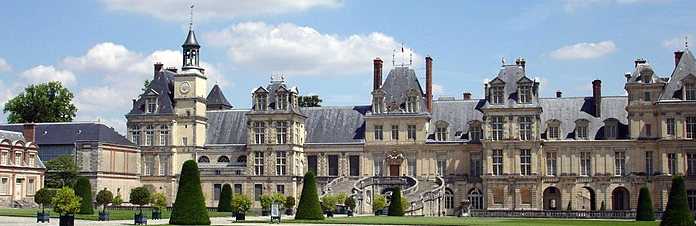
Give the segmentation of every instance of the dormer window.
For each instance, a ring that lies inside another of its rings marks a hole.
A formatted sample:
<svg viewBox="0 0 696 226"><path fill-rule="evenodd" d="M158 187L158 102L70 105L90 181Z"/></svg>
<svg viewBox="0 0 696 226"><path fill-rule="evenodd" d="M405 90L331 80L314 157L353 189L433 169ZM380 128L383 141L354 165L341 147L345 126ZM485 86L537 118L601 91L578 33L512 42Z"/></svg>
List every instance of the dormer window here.
<svg viewBox="0 0 696 226"><path fill-rule="evenodd" d="M374 98L373 96L372 111L374 113L384 113L386 108L385 107L385 102L384 104L385 98L382 96L375 96Z"/></svg>
<svg viewBox="0 0 696 226"><path fill-rule="evenodd" d="M604 131L605 139L610 140L617 139L618 134L617 129L618 121L614 119L607 119L609 120L605 120L605 126Z"/></svg>
<svg viewBox="0 0 696 226"><path fill-rule="evenodd" d="M531 103L532 97L531 86L527 85L521 85L519 88L519 103Z"/></svg>
<svg viewBox="0 0 696 226"><path fill-rule="evenodd" d="M696 83L692 82L690 82L684 84L684 100L696 100Z"/></svg>
<svg viewBox="0 0 696 226"><path fill-rule="evenodd" d="M276 99L276 106L278 110L287 110L288 104L288 97L287 93L278 93Z"/></svg>
<svg viewBox="0 0 696 226"><path fill-rule="evenodd" d="M580 120L576 121L576 139L579 140L588 140L588 126L589 122L586 120Z"/></svg>
<svg viewBox="0 0 696 226"><path fill-rule="evenodd" d="M480 141L481 137L481 122L479 121L474 121L469 123L469 140L474 141Z"/></svg>
<svg viewBox="0 0 696 226"><path fill-rule="evenodd" d="M146 113L156 113L157 107L157 99L155 98L146 98L145 101L145 109Z"/></svg>
<svg viewBox="0 0 696 226"><path fill-rule="evenodd" d="M260 93L262 92L255 94L255 101L254 99L255 105L255 110L260 111L266 111L268 105L267 100L267 94L265 93Z"/></svg>
<svg viewBox="0 0 696 226"><path fill-rule="evenodd" d="M448 131L449 125L447 122L443 121L439 121L436 123L436 127L435 138L437 141L447 141L448 135L449 135Z"/></svg>
<svg viewBox="0 0 696 226"><path fill-rule="evenodd" d="M15 155L15 160L14 165L19 166L21 165L22 161L22 153L20 152L16 152Z"/></svg>
<svg viewBox="0 0 696 226"><path fill-rule="evenodd" d="M411 113L415 113L419 111L418 100L418 95L419 93L414 90L411 90L406 93L406 101L405 105L406 109L406 112Z"/></svg>
<svg viewBox="0 0 696 226"><path fill-rule="evenodd" d="M560 122L556 120L551 120L547 122L547 139L552 140L558 140L560 137Z"/></svg>
<svg viewBox="0 0 696 226"><path fill-rule="evenodd" d="M651 78L650 74L644 74L641 79L644 84L648 84L651 83Z"/></svg>
<svg viewBox="0 0 696 226"><path fill-rule="evenodd" d="M504 87L500 86L493 86L492 88L491 86L492 92L492 104L503 104L504 100Z"/></svg>

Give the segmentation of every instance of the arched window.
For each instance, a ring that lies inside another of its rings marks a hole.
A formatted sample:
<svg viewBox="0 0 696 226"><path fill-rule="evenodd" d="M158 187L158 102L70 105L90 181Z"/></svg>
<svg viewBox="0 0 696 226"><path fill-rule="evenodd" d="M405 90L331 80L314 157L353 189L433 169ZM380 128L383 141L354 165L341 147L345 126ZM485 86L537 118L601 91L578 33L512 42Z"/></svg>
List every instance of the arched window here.
<svg viewBox="0 0 696 226"><path fill-rule="evenodd" d="M454 195L451 189L447 188L446 190L445 188L445 208L448 209L454 209Z"/></svg>
<svg viewBox="0 0 696 226"><path fill-rule="evenodd" d="M162 125L160 128L160 146L165 146L169 145L169 127L166 125Z"/></svg>
<svg viewBox="0 0 696 226"><path fill-rule="evenodd" d="M198 159L198 163L210 163L210 159L206 156L200 156Z"/></svg>
<svg viewBox="0 0 696 226"><path fill-rule="evenodd" d="M247 157L244 155L240 156L239 156L237 160L238 163L246 163L247 161Z"/></svg>
<svg viewBox="0 0 696 226"><path fill-rule="evenodd" d="M230 161L230 159L226 156L220 156L217 160L218 163L229 163Z"/></svg>
<svg viewBox="0 0 696 226"><path fill-rule="evenodd" d="M154 144L154 126L150 125L149 124L146 128L146 146L153 146Z"/></svg>
<svg viewBox="0 0 696 226"><path fill-rule="evenodd" d="M468 194L468 199L470 202L471 208L474 209L483 209L483 196L479 189L475 188L474 188L470 190Z"/></svg>

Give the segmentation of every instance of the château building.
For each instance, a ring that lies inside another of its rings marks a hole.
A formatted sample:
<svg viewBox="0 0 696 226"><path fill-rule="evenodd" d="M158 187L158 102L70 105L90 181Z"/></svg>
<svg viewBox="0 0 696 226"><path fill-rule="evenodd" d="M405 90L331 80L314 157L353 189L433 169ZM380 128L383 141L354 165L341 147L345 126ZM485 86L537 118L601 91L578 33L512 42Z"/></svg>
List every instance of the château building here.
<svg viewBox="0 0 696 226"><path fill-rule="evenodd" d="M371 103L359 106L299 107L298 100L301 89L291 85L282 78L260 83L247 97L252 109L234 109L217 85L206 95L206 73L199 65L200 47L192 28L183 46L183 64L180 70L155 63L154 78L143 95L134 100L132 109L127 115L128 138L141 148L141 183L154 192L162 192L173 201L177 188L177 180L184 160L197 160L207 206L217 206L222 184L231 184L234 192L248 194L254 201L254 208L259 208L259 195L278 192L299 197L303 174L308 171L316 173L322 194L341 193L353 194L358 201L358 212L369 212L375 194L388 194L392 186L401 186L411 206L408 210L423 215L460 214L464 208L494 210L561 210L570 205L576 210L598 210L603 202L608 210L636 210L639 188L649 187L655 210L665 209L672 175L686 175L690 207L696 207L696 185L690 177L696 174L696 62L690 49L675 52L675 68L669 77L660 77L644 59L636 60L633 72L625 74L627 96L602 96L601 80L593 80L591 97L563 97L560 91L553 97L540 97L539 82L528 75L526 61L520 57L514 64L503 64L498 74L482 85L484 99L472 99L470 93L464 93L463 99L445 98L434 100L432 95L433 57L426 57L424 87L411 65L393 66L383 73L383 60L374 58L374 83Z"/></svg>

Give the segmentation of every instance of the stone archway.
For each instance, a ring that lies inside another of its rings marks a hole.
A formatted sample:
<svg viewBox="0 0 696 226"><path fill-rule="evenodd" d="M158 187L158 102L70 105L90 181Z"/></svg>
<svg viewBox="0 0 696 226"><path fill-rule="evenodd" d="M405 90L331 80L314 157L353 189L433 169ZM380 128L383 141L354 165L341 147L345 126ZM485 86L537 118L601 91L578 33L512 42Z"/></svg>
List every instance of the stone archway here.
<svg viewBox="0 0 696 226"><path fill-rule="evenodd" d="M547 188L546 188L543 193L543 204L544 210L561 210L561 194L560 189L559 189L555 187L551 186Z"/></svg>
<svg viewBox="0 0 696 226"><path fill-rule="evenodd" d="M579 189L577 196L578 207L576 207L580 210L588 210L592 211L596 210L597 207L596 202L596 195L595 190L589 187L583 187Z"/></svg>
<svg viewBox="0 0 696 226"><path fill-rule="evenodd" d="M628 190L624 187L618 187L613 190L612 195L612 210L629 210L631 209L630 204L630 195Z"/></svg>
<svg viewBox="0 0 696 226"><path fill-rule="evenodd" d="M388 163L389 167L389 176L401 176L400 168L404 158L403 154L396 151L393 151L387 155L386 158L386 162Z"/></svg>

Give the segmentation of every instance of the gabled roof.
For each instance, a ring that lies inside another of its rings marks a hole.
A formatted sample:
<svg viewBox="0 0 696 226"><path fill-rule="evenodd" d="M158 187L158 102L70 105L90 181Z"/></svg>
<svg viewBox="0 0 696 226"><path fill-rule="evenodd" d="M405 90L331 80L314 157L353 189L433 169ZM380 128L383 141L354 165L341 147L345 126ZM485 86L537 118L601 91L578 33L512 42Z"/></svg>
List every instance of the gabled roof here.
<svg viewBox="0 0 696 226"><path fill-rule="evenodd" d="M642 83L642 76L646 73L652 73L651 78L651 83L665 83L665 81L657 76L654 71L651 67L650 64L644 63L639 63L641 64L637 64L633 73L631 73L631 77L627 80L627 83Z"/></svg>
<svg viewBox="0 0 696 226"><path fill-rule="evenodd" d="M39 146L56 145L73 145L78 141L91 141L100 142L118 145L137 147L136 145L120 134L111 128L103 124L97 123L80 123L69 122L65 123L37 123L35 130L35 141ZM23 132L23 124L4 124L0 126L0 130L6 130L18 132Z"/></svg>
<svg viewBox="0 0 696 226"><path fill-rule="evenodd" d="M247 113L252 114L264 114L273 112L276 113L295 113L303 116L301 109L296 109L292 107L288 107L287 110L276 110L276 92L289 91L298 89L288 89L285 81L279 81L275 80L270 82L270 83L266 88L260 87L251 92L254 93L260 90L260 89L268 93L268 105L265 111L260 111L254 110L257 103L255 102L253 103L252 110ZM293 93L296 95L299 93L295 92Z"/></svg>
<svg viewBox="0 0 696 226"><path fill-rule="evenodd" d="M222 91L218 85L216 84L211 90L206 99L207 101L207 105L209 106L213 105L222 106L226 106L230 108L232 108L232 106L225 97Z"/></svg>
<svg viewBox="0 0 696 226"><path fill-rule="evenodd" d="M691 51L687 48L684 52L673 72L664 90L660 100L680 100L682 97L683 87L682 80L688 76L692 75L696 76L696 60L693 55Z"/></svg>
<svg viewBox="0 0 696 226"><path fill-rule="evenodd" d="M518 85L527 81L534 82L534 81L526 77L525 73L525 69L521 66L517 65L503 65L498 75L494 79L489 82L489 85L504 83L504 95L505 103L501 105L492 105L488 100L482 108L484 109L489 108L509 108L532 107L539 107L538 98L531 98L531 102L528 104L518 104L518 95L517 91L518 89ZM532 94L536 93L536 86L532 84Z"/></svg>
<svg viewBox="0 0 696 226"><path fill-rule="evenodd" d="M424 113L428 111L425 101L425 96L414 70L408 67L394 67L389 73L381 88L379 88L386 93L385 102L388 107L395 101L402 109L405 109L406 96L406 92L412 90L416 91L420 96L419 113Z"/></svg>
<svg viewBox="0 0 696 226"><path fill-rule="evenodd" d="M175 73L168 70L160 70L155 76L147 89L144 93L149 93L151 92L157 94L158 105L157 114L173 114L174 92L174 79ZM138 115L145 114L145 102L146 96L142 95L136 101L128 115Z"/></svg>

